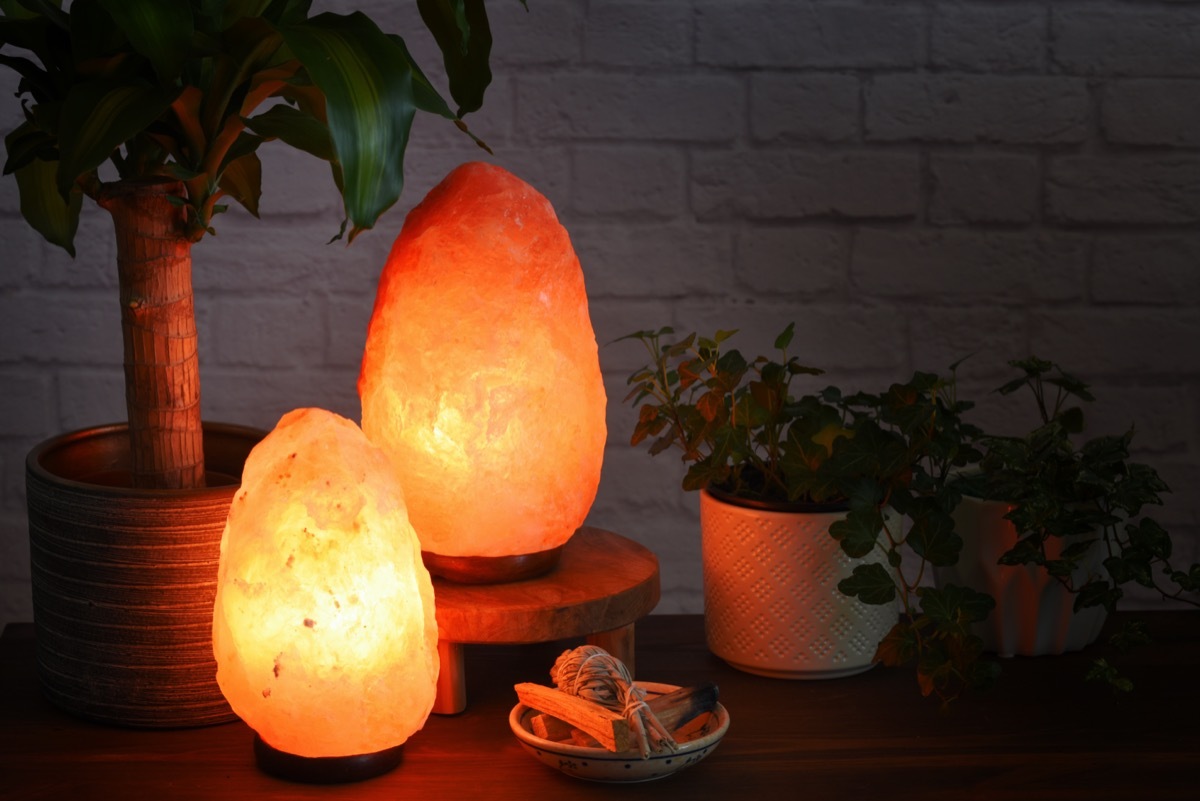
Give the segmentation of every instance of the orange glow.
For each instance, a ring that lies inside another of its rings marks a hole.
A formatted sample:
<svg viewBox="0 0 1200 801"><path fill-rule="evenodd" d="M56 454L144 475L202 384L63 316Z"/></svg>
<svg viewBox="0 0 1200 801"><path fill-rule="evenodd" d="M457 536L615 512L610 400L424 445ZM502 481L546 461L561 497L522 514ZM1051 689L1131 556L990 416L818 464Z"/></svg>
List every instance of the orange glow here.
<svg viewBox="0 0 1200 801"><path fill-rule="evenodd" d="M319 409L301 409L285 415L271 434L255 447L245 465L242 487L232 504L222 542L213 634L219 686L235 712L273 748L302 757L370 754L399 745L423 725L433 705L438 668L433 590L391 461L369 442L353 422Z"/></svg>
<svg viewBox="0 0 1200 801"><path fill-rule="evenodd" d="M598 488L606 434L605 397L582 271L569 239L546 198L503 168L472 162L455 169L408 216L382 274L367 338L359 384L364 432L394 457L408 499L410 516L426 550L445 556L508 556L534 553L563 545L584 521Z"/></svg>

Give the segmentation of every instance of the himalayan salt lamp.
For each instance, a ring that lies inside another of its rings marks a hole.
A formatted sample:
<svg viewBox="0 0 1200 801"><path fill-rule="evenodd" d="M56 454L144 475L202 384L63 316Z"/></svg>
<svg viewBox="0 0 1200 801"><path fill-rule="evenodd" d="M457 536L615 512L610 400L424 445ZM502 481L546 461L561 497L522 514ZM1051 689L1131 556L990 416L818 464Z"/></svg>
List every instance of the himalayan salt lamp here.
<svg viewBox="0 0 1200 801"><path fill-rule="evenodd" d="M232 503L222 541L212 635L218 684L233 709L257 734L256 750L261 768L290 778L313 781L346 781L380 774L399 763L399 746L425 723L434 702L439 663L432 582L421 561L418 540L407 518L404 496L390 459L369 442L354 423L318 408L290 411L246 459L241 488Z"/></svg>
<svg viewBox="0 0 1200 801"><path fill-rule="evenodd" d="M410 514L432 572L458 581L476 582L512 580L552 568L560 549L584 520L597 492L606 436L605 397L582 271L568 235L545 197L511 173L486 163L467 163L455 169L409 213L382 272L359 377L363 432L391 455L401 475Z"/></svg>

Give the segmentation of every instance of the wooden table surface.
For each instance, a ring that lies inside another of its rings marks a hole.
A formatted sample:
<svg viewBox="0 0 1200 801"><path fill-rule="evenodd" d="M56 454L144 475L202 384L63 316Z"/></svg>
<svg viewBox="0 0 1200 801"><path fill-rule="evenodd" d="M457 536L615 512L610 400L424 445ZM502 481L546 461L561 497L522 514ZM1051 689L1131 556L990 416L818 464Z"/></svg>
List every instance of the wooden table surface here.
<svg viewBox="0 0 1200 801"><path fill-rule="evenodd" d="M637 625L638 678L684 685L715 680L732 719L723 744L703 762L673 777L638 785L602 785L573 780L539 764L521 750L508 729L507 713L515 702L512 684L523 681L549 682L547 672L557 654L574 643L467 647L469 707L457 716L434 717L406 744L403 765L383 777L353 785L313 786L286 783L261 774L253 764L250 730L240 722L202 729L161 731L115 729L76 720L49 705L40 695L36 679L32 625L10 625L0 639L0 798L10 801L33 799L456 799L547 801L576 798L717 799L768 801L776 799L1021 799L1200 799L1200 612L1142 613L1157 642L1125 657L1122 663L1137 685L1133 695L1118 697L1080 677L1093 657L1106 652L1098 646L1073 656L1004 659L1002 679L992 691L963 698L946 713L918 694L911 671L878 668L852 678L808 682L765 679L734 671L705 650L700 616L650 616Z"/></svg>

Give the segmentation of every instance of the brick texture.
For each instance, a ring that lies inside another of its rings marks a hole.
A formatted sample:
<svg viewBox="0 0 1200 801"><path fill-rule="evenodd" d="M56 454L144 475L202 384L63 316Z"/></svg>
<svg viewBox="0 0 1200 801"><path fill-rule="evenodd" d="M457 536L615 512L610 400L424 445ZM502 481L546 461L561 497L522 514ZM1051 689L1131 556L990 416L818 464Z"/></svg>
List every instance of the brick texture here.
<svg viewBox="0 0 1200 801"><path fill-rule="evenodd" d="M1141 9L1134 3L1110 2L1097 4L1052 3L1051 60L1065 73L1106 77L1123 76L1200 76L1200 51L1194 45L1200 33L1200 9L1193 3L1162 4L1146 2Z"/></svg>
<svg viewBox="0 0 1200 801"><path fill-rule="evenodd" d="M795 355L829 372L810 384L874 389L919 369L941 371L960 359L961 393L978 400L977 423L1014 435L1030 424L1026 403L990 392L1009 376L1005 361L1032 353L1056 360L1096 388L1089 434L1136 428L1135 447L1176 488L1161 511L1181 555L1200 556L1200 463L1200 56L1200 3L1196 0L825 0L560 0L491 3L493 81L483 109L467 122L495 151L491 157L445 120L418 114L405 162L406 190L398 205L351 245L330 243L343 214L327 165L276 142L265 145L262 220L233 207L193 252L205 418L268 427L297 406L321 406L357 419L356 376L378 274L408 210L455 165L473 159L492 160L528 180L551 200L581 256L609 399L605 472L588 523L625 534L655 549L662 567L662 612L702 609L696 498L681 491L679 459L629 447L635 411L622 403L627 375L645 361L635 342L613 342L634 330L671 325L682 331L739 328L733 344L747 354L763 353L788 322L796 322ZM0 182L0 620L30 619L23 477L24 455L35 442L60 431L119 419L124 413L113 237L107 213L86 204L74 259L44 242L21 219L15 180L5 175ZM361 10L404 39L435 85L445 87L445 69L411 2L325 0L320 10ZM13 72L0 66L0 133L21 122ZM1133 592L1130 604L1151 604L1150 596Z"/></svg>
<svg viewBox="0 0 1200 801"><path fill-rule="evenodd" d="M697 3L696 57L699 64L726 67L816 68L910 68L920 64L924 47L924 19L919 3L909 3L893 6L865 3L831 3L749 2L721 0L705 0Z"/></svg>
<svg viewBox="0 0 1200 801"><path fill-rule="evenodd" d="M1082 142L1088 133L1089 98L1085 81L1071 78L1038 76L986 76L911 74L878 76L868 88L866 98L866 135L869 140L889 141L914 140L938 142L990 142L1010 144L1032 143L1047 144Z"/></svg>
<svg viewBox="0 0 1200 801"><path fill-rule="evenodd" d="M930 63L936 67L961 71L987 73L1040 72L1045 63L1047 31L1046 9L1042 5L1030 3L1009 3L999 6L976 3L962 4L938 4L934 7L930 48Z"/></svg>
<svg viewBox="0 0 1200 801"><path fill-rule="evenodd" d="M1040 164L1036 156L1004 153L980 155L948 153L931 155L929 168L932 181L929 204L928 217L931 222L943 224L972 224L1005 223L1019 225L1036 222L1039 215L1041 176Z"/></svg>
<svg viewBox="0 0 1200 801"><path fill-rule="evenodd" d="M776 74L768 73L751 76L750 124L753 137L762 142L793 141L852 141L861 137L861 89L859 79L849 75L792 73Z"/></svg>
<svg viewBox="0 0 1200 801"><path fill-rule="evenodd" d="M697 154L693 160L692 185L693 210L701 218L725 218L739 216L751 219L799 218L825 216L868 218L888 217L907 218L916 216L919 204L919 162L915 154L865 151L829 152L759 150L734 152L706 152Z"/></svg>
<svg viewBox="0 0 1200 801"><path fill-rule="evenodd" d="M1188 79L1135 79L1115 81L1106 86L1103 95L1100 120L1106 141L1116 144L1163 146L1185 148L1200 148L1200 105L1194 101L1200 94L1200 80Z"/></svg>
<svg viewBox="0 0 1200 801"><path fill-rule="evenodd" d="M1200 222L1200 155L1156 155L1150 156L1071 156L1052 159L1046 179L1046 202L1048 214L1056 221L1069 224L1144 225L1190 225Z"/></svg>

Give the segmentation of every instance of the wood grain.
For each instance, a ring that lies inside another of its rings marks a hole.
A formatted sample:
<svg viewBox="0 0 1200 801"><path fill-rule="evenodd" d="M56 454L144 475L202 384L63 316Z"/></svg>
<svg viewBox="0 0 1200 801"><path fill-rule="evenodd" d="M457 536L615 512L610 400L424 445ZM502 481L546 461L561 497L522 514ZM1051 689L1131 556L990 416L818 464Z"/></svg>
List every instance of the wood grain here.
<svg viewBox="0 0 1200 801"><path fill-rule="evenodd" d="M576 696L569 695L557 689L530 682L521 682L513 686L518 699L529 708L548 714L585 732L599 742L602 747L612 751L625 751L633 746L634 736L626 719L621 715Z"/></svg>
<svg viewBox="0 0 1200 801"><path fill-rule="evenodd" d="M571 779L536 762L521 750L505 721L516 700L513 685L525 681L544 683L555 657L571 643L557 642L514 646L482 645L466 649L472 704L459 716L433 718L406 743L402 765L390 774L359 784L325 787L290 784L262 774L254 766L251 731L240 722L209 728L161 732L102 727L72 718L50 705L38 692L31 625L10 626L0 641L0 796L7 801L78 798L99 801L151 798L275 801L279 799L373 799L419 798L524 801L531 799L683 799L687 801L889 799L996 801L1194 799L1200 765L1200 699L1195 678L1200 672L1200 612L1142 613L1156 642L1123 657L1100 647L1062 656L1003 660L1001 680L992 690L963 698L946 713L919 695L911 670L877 668L855 677L825 681L781 681L749 675L730 668L706 650L700 616L649 616L638 624L639 672L644 680L687 686L714 681L731 716L730 732L712 756L666 780L617 788ZM1117 660L1137 685L1132 696L1116 697L1081 677L1097 655Z"/></svg>
<svg viewBox="0 0 1200 801"><path fill-rule="evenodd" d="M532 643L610 631L637 620L652 611L660 596L658 561L652 552L635 542L614 533L584 526L565 545L557 568L546 574L526 581L488 585L465 585L434 578L436 612L440 638L459 643Z"/></svg>

